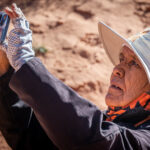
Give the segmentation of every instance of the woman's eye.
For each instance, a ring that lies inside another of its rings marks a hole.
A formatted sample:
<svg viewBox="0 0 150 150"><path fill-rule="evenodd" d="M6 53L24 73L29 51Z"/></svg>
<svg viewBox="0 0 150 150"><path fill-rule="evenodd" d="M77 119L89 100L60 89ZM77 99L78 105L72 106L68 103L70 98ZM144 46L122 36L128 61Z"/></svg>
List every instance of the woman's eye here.
<svg viewBox="0 0 150 150"><path fill-rule="evenodd" d="M123 62L125 60L122 58L120 58L120 62Z"/></svg>
<svg viewBox="0 0 150 150"><path fill-rule="evenodd" d="M133 60L129 62L128 65L130 66L134 65L138 67L140 67L139 64L135 63L137 62Z"/></svg>

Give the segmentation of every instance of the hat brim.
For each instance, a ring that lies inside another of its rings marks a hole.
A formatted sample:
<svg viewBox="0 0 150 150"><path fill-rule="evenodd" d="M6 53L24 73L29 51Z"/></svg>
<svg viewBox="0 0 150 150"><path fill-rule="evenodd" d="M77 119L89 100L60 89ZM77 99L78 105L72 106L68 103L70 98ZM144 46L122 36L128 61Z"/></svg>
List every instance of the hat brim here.
<svg viewBox="0 0 150 150"><path fill-rule="evenodd" d="M119 34L113 30L108 26L102 22L99 22L98 24L98 28L100 36L100 38L103 44L105 50L108 56L114 65L120 64L119 63L119 55L123 46L124 45L128 46L135 54L142 64L144 68L148 78L150 84L150 55L147 54L150 54L150 49L149 51L142 48L138 46L136 46L131 42L123 37Z"/></svg>
<svg viewBox="0 0 150 150"><path fill-rule="evenodd" d="M119 54L124 43L125 44L129 46L130 46L127 40L120 35L116 32L114 31L108 26L102 22L99 22L98 24L98 28L100 36L100 38L103 44L105 50L108 56L114 65L117 65L119 62Z"/></svg>

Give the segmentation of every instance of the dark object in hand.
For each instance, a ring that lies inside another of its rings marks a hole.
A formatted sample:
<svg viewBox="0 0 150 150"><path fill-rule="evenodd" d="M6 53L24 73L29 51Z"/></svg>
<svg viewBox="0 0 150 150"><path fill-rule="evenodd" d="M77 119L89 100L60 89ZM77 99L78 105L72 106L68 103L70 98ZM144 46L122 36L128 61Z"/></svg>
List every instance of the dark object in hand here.
<svg viewBox="0 0 150 150"><path fill-rule="evenodd" d="M4 39L5 40L9 25L10 21L10 19L8 15L4 12L0 12L0 43L3 43Z"/></svg>

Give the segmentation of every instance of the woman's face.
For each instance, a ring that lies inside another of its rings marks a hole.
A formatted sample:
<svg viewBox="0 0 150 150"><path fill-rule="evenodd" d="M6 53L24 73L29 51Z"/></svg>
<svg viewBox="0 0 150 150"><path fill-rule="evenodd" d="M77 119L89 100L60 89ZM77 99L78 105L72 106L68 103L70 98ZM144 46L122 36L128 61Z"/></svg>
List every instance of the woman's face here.
<svg viewBox="0 0 150 150"><path fill-rule="evenodd" d="M124 106L131 102L131 101L135 99L139 96L144 92L146 92L150 90L150 86L148 81L147 76L144 70L142 65L135 55L128 47L124 46L122 49L122 53L121 51L119 58L120 58L120 63L114 67L110 80L110 86L106 95L105 101L108 106Z"/></svg>

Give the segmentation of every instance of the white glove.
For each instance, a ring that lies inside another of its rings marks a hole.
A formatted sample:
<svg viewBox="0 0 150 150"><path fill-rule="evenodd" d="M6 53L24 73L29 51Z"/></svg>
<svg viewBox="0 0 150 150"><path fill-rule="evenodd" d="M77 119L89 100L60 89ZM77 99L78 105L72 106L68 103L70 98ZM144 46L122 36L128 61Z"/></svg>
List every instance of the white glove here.
<svg viewBox="0 0 150 150"><path fill-rule="evenodd" d="M7 55L9 61L11 65L16 71L20 69L22 65L31 59L35 56L35 54L32 48L32 32L29 28L29 24L25 17L24 16L21 10L15 5L14 5L12 10L7 8L8 9L6 12L7 14L7 11L12 11L13 15L15 12L18 16L12 18L13 23L14 27L14 29L10 31L8 38L8 48L6 49L4 49ZM9 16L11 15L9 14L8 14Z"/></svg>

